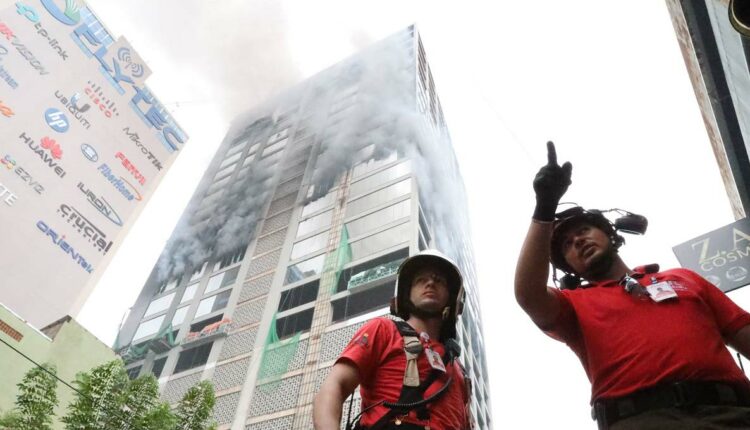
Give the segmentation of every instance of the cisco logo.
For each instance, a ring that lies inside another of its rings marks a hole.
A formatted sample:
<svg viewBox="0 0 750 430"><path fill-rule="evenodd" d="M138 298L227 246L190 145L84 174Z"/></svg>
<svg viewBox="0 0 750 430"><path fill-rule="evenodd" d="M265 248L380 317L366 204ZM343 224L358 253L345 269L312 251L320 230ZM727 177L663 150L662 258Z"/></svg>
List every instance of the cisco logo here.
<svg viewBox="0 0 750 430"><path fill-rule="evenodd" d="M69 122L65 114L58 109L54 108L50 108L45 111L44 115L46 123L55 131L62 133L66 132L69 128Z"/></svg>
<svg viewBox="0 0 750 430"><path fill-rule="evenodd" d="M99 160L98 154L94 148L90 145L85 143L81 145L81 150L85 158L92 162L95 162Z"/></svg>

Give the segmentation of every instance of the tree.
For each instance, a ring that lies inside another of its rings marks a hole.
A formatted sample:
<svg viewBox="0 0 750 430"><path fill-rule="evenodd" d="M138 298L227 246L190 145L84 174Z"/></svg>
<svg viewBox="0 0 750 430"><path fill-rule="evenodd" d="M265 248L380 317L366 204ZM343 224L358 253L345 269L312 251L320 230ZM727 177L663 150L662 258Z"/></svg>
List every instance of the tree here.
<svg viewBox="0 0 750 430"><path fill-rule="evenodd" d="M209 421L215 402L215 398L213 386L209 381L203 381L198 384L190 388L179 403L176 413L177 417L177 425L175 430L212 430L216 428L216 424Z"/></svg>
<svg viewBox="0 0 750 430"><path fill-rule="evenodd" d="M172 428L176 420L167 404L158 400L158 385L156 379L151 375L140 377L130 382L121 360L115 360L98 367L87 373L78 374L75 383L79 391L68 409L68 413L62 420L65 424L67 430L99 430L106 429L129 430L162 430Z"/></svg>
<svg viewBox="0 0 750 430"><path fill-rule="evenodd" d="M55 378L56 370L54 366L45 363L42 367L32 367L25 375L21 382L17 384L18 390L14 409L0 418L0 428L19 430L50 430L55 408L58 402L57 395L57 379Z"/></svg>

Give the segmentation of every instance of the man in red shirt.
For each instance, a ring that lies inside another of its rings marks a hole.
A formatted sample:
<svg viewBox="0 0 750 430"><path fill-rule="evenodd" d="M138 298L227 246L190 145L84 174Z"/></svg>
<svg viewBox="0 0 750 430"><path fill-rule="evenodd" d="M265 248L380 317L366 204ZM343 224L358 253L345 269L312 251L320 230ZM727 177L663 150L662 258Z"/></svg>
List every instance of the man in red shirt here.
<svg viewBox="0 0 750 430"><path fill-rule="evenodd" d="M397 321L386 318L374 318L360 328L334 365L315 398L313 414L315 430L332 430L340 428L342 404L359 384L362 398L361 417L354 429L381 430L389 429L410 430L466 430L470 428L468 403L470 388L457 361L456 326L457 317L461 313L463 302L462 276L457 266L437 251L428 250L407 259L400 265L391 312L406 321Z"/></svg>
<svg viewBox="0 0 750 430"><path fill-rule="evenodd" d="M624 430L629 429L750 429L750 383L725 346L730 345L747 357L750 353L750 315L732 302L723 292L695 273L685 269L675 269L659 272L657 264L629 269L616 251L625 242L618 232L627 231L622 222L611 223L601 212L577 207L556 214L558 203L570 184L572 166L568 163L558 166L554 146L550 141L548 145L548 164L541 168L534 181L537 204L517 265L515 280L515 295L522 308L545 333L569 346L578 356L592 385L592 413L600 429ZM547 286L549 263L566 274L560 280L560 289ZM646 219L626 212L632 230L645 233Z"/></svg>

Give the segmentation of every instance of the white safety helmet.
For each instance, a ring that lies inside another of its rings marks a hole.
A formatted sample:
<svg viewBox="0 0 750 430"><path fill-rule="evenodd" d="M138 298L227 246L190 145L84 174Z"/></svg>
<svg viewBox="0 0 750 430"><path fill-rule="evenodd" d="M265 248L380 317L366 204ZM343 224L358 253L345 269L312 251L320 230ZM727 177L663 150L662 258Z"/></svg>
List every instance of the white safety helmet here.
<svg viewBox="0 0 750 430"><path fill-rule="evenodd" d="M409 295L414 275L421 269L425 267L438 267L446 278L450 294L450 300L448 306L444 309L443 317L446 322L441 333L441 339L456 338L455 325L459 315L463 312L464 298L464 292L462 275L457 265L450 259L435 249L428 249L405 259L399 267L394 296L391 300L390 312L405 320L409 318L412 305Z"/></svg>

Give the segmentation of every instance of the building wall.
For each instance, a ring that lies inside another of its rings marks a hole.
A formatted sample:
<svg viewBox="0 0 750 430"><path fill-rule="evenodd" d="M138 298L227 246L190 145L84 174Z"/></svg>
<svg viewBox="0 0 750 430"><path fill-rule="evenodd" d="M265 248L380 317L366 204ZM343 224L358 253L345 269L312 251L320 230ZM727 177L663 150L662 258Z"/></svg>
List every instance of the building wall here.
<svg viewBox="0 0 750 430"><path fill-rule="evenodd" d="M75 321L68 318L63 319L49 337L26 322L6 307L0 305L0 339L27 356L39 364L49 363L56 367L58 377L72 385L77 373L87 371L94 367L117 358L113 351ZM34 365L20 354L4 343L0 343L0 363L3 363L3 370L0 374L0 413L13 409L17 392L16 386ZM74 392L62 383L58 383L57 393L59 402L55 411L56 419L53 428L62 430L63 426L58 419L65 415L68 404L74 399Z"/></svg>

